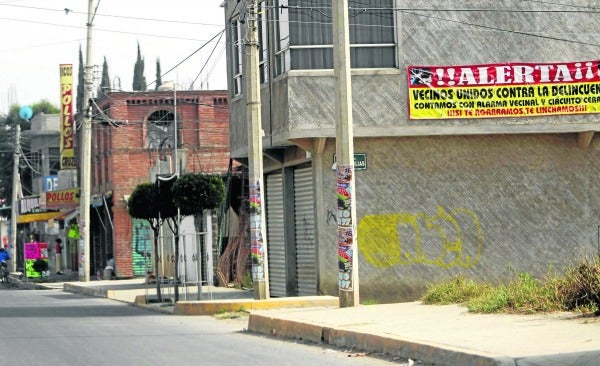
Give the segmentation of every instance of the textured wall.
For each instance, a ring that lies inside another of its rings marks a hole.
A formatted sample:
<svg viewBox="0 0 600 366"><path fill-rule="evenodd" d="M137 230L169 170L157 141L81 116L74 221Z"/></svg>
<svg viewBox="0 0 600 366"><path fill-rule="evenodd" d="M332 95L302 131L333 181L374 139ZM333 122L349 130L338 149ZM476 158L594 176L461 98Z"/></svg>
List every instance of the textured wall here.
<svg viewBox="0 0 600 366"><path fill-rule="evenodd" d="M555 135L508 135L486 136L385 138L359 139L355 140L355 152L367 153L368 169L356 173L360 290L362 300L374 298L383 301L412 299L419 295L426 284L461 273L474 279L493 281L504 280L521 271L543 276L550 269L560 270L598 249L597 234L600 223L600 190L597 183L600 172L600 141L597 136L587 150L578 148L574 134ZM319 214L321 291L330 294L337 294L336 225L330 214L335 212L335 174L329 169L335 144L330 139L323 157L325 169L323 183L325 211Z"/></svg>

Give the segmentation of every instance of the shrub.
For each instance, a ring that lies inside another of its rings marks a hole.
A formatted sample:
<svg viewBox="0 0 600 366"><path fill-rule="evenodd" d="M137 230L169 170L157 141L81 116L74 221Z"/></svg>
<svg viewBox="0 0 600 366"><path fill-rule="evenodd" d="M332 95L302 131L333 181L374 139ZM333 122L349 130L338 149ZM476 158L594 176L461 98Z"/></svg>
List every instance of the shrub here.
<svg viewBox="0 0 600 366"><path fill-rule="evenodd" d="M600 313L600 257L598 256L591 260L587 259L575 266L567 270L564 280L557 286L557 291L559 296L567 309L572 310L584 308Z"/></svg>
<svg viewBox="0 0 600 366"><path fill-rule="evenodd" d="M422 300L424 303L435 304L442 304L463 303L488 291L489 291L490 286L483 284L477 283L472 280L468 280L464 276L460 275L450 280L429 286Z"/></svg>
<svg viewBox="0 0 600 366"><path fill-rule="evenodd" d="M474 298L468 302L469 311L488 313L505 312L528 313L544 312L562 310L562 306L558 300L556 294L553 284L555 280L549 279L543 281L539 281L529 274L525 273L520 273L516 279L505 285L501 285L486 293L479 297Z"/></svg>

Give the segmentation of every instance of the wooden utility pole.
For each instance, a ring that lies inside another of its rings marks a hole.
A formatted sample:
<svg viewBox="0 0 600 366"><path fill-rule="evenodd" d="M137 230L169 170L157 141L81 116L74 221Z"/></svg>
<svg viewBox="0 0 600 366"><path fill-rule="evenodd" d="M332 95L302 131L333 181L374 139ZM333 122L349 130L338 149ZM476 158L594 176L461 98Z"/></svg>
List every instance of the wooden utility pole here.
<svg viewBox="0 0 600 366"><path fill-rule="evenodd" d="M334 73L336 84L336 178L336 194L338 198L338 223L337 246L339 297L341 307L350 307L359 305L358 254L356 219L356 203L355 180L353 136L352 101L348 13L348 0L333 0L333 33Z"/></svg>
<svg viewBox="0 0 600 366"><path fill-rule="evenodd" d="M265 211L264 205L262 125L261 120L261 101L260 97L258 23L258 0L248 1L247 34L245 46L246 61L245 65L247 113L248 133L249 182L250 221L253 291L254 289L254 299L269 299L267 247Z"/></svg>

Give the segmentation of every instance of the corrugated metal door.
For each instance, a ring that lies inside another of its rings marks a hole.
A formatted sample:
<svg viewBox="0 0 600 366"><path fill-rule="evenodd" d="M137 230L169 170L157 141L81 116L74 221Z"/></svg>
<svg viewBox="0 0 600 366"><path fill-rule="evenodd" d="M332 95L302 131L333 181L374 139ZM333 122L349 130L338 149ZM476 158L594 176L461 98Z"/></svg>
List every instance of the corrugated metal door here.
<svg viewBox="0 0 600 366"><path fill-rule="evenodd" d="M266 209L268 258L270 295L274 297L286 297L286 260L284 222L283 182L281 173L267 175L266 181Z"/></svg>
<svg viewBox="0 0 600 366"><path fill-rule="evenodd" d="M294 169L294 201L296 256L298 292L298 296L317 295L317 269L316 256L315 233L315 215L314 186L312 172L312 167Z"/></svg>

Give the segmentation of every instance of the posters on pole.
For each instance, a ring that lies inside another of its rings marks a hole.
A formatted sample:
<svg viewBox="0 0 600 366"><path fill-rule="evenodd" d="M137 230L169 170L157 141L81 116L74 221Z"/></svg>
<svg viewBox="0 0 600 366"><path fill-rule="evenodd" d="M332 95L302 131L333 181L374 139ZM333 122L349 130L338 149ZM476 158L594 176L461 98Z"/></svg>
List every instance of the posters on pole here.
<svg viewBox="0 0 600 366"><path fill-rule="evenodd" d="M261 188L260 179L255 182L249 184L250 225L251 245L252 273L252 277L255 282L265 281L264 268L264 241L262 233L262 215Z"/></svg>
<svg viewBox="0 0 600 366"><path fill-rule="evenodd" d="M526 117L552 115L600 113L600 60L562 63L518 63L446 66L409 66L407 70L408 79L409 119L493 118L502 117Z"/></svg>
<svg viewBox="0 0 600 366"><path fill-rule="evenodd" d="M338 251L338 279L339 289L343 291L353 291L352 273L353 269L353 254L354 231L352 219L352 182L354 171L354 165L337 165L337 198L338 220L338 233L337 237Z"/></svg>

